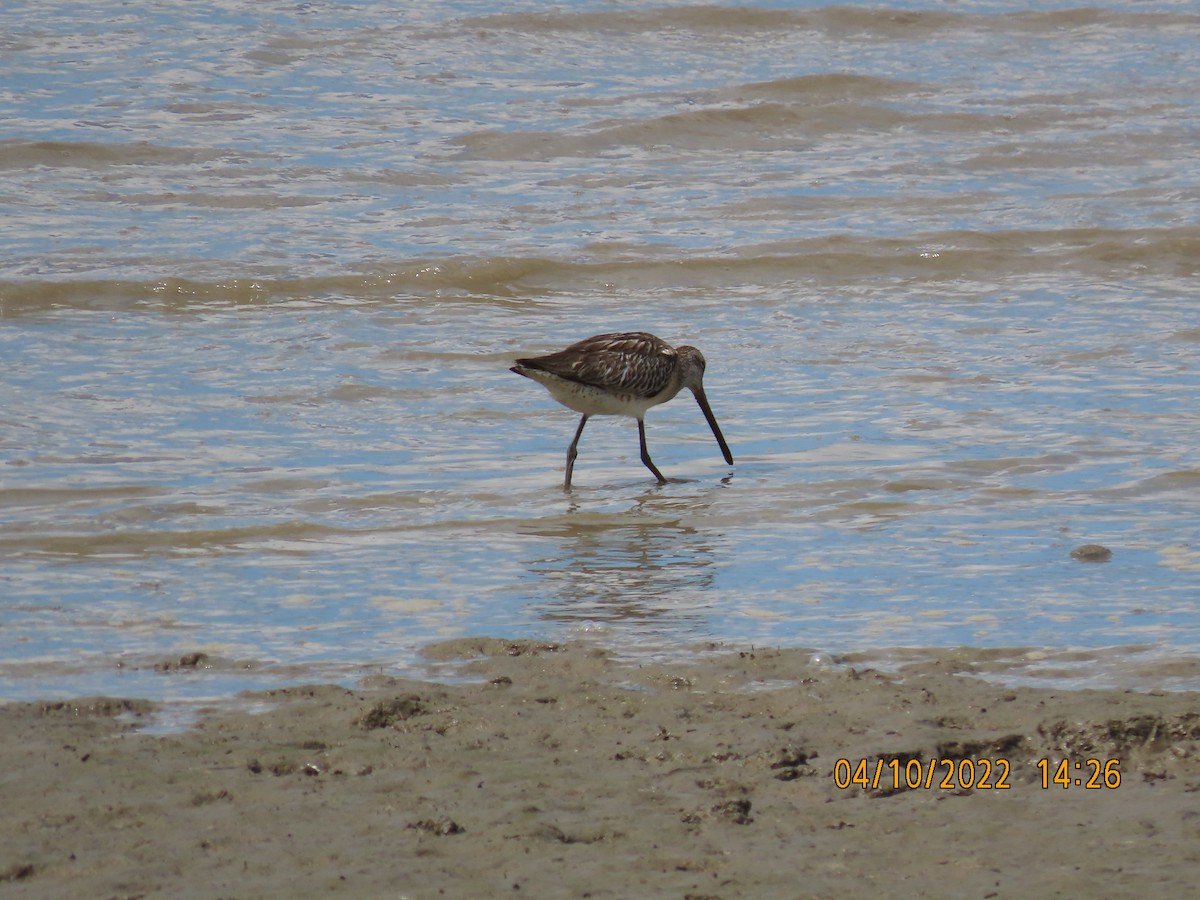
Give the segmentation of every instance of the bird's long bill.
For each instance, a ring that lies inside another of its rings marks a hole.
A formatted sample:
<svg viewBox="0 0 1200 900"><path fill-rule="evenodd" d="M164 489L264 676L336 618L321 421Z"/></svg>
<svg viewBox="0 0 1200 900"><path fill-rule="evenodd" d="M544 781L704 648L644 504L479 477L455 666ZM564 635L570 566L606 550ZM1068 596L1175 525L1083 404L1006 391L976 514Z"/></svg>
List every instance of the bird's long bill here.
<svg viewBox="0 0 1200 900"><path fill-rule="evenodd" d="M720 429L702 387L693 388L694 395L722 451L724 458L728 464L733 465L733 457Z"/></svg>

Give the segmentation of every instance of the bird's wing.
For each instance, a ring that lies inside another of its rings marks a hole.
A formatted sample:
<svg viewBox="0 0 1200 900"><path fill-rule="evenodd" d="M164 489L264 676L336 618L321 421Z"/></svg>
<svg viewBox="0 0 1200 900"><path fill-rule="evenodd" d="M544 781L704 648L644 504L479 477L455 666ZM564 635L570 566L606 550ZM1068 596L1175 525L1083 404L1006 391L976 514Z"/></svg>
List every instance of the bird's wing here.
<svg viewBox="0 0 1200 900"><path fill-rule="evenodd" d="M608 390L648 397L658 394L670 384L677 362L677 355L674 349L659 338L645 332L631 332L599 335L579 342L557 353L531 359L519 360L520 364L549 372L562 378Z"/></svg>

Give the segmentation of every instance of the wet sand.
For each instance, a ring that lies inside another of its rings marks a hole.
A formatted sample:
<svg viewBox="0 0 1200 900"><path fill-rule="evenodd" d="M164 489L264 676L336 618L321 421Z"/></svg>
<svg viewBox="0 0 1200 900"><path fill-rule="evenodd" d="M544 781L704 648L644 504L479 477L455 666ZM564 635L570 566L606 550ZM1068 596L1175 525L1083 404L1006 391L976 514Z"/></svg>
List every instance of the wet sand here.
<svg viewBox="0 0 1200 900"><path fill-rule="evenodd" d="M888 674L843 663L817 665L802 651L704 654L682 663L629 667L590 647L478 639L439 644L427 652L435 659L469 658L470 684L375 678L356 687L308 686L255 695L233 709L211 709L187 732L163 735L140 730L156 716L152 703L104 698L0 706L0 892L6 897L446 897L1181 897L1191 894L1200 865L1200 694L1011 688L969 676L987 654L962 650ZM1107 772L1117 787L1041 786L1038 759L1082 764L1069 778L1091 778L1087 759L1120 761ZM936 765L934 785L894 789L891 772L924 778L933 760L989 760L991 788L953 783L970 769ZM865 758L868 783L880 766L880 784L837 786Z"/></svg>

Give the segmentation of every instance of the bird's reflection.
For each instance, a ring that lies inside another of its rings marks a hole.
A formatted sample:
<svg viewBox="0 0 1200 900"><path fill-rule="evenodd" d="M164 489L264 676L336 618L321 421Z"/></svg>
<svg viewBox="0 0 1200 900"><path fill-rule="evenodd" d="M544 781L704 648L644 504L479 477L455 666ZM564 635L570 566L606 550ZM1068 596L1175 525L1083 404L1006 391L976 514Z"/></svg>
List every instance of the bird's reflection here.
<svg viewBox="0 0 1200 900"><path fill-rule="evenodd" d="M565 514L545 522L539 533L552 540L553 553L529 561L529 569L544 590L538 592L544 599L533 601L541 618L558 622L630 623L640 628L699 631L714 597L715 555L720 536L687 523L701 517L697 497L673 499L661 496L657 488L649 490L626 512L589 512L583 503L572 502Z"/></svg>

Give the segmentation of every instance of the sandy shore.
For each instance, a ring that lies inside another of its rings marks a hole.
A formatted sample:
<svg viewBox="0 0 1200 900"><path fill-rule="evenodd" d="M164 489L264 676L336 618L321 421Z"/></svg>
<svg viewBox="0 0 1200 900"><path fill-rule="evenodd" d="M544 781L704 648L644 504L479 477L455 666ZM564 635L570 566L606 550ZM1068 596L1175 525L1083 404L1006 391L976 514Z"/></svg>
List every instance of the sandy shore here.
<svg viewBox="0 0 1200 900"><path fill-rule="evenodd" d="M479 682L444 684L378 678L351 690L320 685L270 692L235 710L212 711L186 733L158 735L138 731L154 712L152 704L110 698L0 706L0 894L6 897L470 897L1190 897L1200 870L1200 694L1013 689L969 677L971 653L956 653L888 675L847 665L816 665L796 651L715 654L685 663L635 667L618 665L593 648L480 639L431 647L434 657L474 657L468 668ZM1069 762L1070 787L1041 787L1040 759ZM991 762L990 787L966 787L964 759ZM1107 763L1110 786L1087 789L1091 758ZM918 788L893 787L893 773L922 781ZM868 785L838 786L856 772Z"/></svg>

